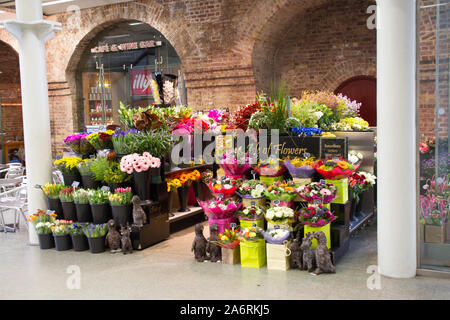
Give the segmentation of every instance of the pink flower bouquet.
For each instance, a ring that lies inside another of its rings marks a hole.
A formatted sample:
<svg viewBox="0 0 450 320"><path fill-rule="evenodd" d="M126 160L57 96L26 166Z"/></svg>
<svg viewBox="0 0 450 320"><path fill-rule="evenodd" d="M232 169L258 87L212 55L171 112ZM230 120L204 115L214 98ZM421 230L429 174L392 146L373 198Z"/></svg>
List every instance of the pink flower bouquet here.
<svg viewBox="0 0 450 320"><path fill-rule="evenodd" d="M161 165L161 159L152 156L147 152L145 152L141 155L136 153L132 154L122 157L120 164L120 168L122 172L127 172L125 173L131 174L134 172L143 172L148 170L152 168L159 168Z"/></svg>
<svg viewBox="0 0 450 320"><path fill-rule="evenodd" d="M216 199L214 200L209 200L205 201L197 200L199 204L202 208L204 212L209 218L218 219L223 219L232 217L235 213L241 207L241 203L235 201L224 199L226 200Z"/></svg>
<svg viewBox="0 0 450 320"><path fill-rule="evenodd" d="M219 159L218 163L225 172L226 177L233 179L241 179L247 170L251 168L250 164L250 159L248 154L243 155L243 163L240 163L240 157L239 162L236 156L229 154L224 153Z"/></svg>
<svg viewBox="0 0 450 320"><path fill-rule="evenodd" d="M327 204L334 200L336 197L337 192L337 188L332 184L328 184L321 182L314 182L309 184L301 186L296 189L297 194L303 199L309 203L319 202L322 204Z"/></svg>

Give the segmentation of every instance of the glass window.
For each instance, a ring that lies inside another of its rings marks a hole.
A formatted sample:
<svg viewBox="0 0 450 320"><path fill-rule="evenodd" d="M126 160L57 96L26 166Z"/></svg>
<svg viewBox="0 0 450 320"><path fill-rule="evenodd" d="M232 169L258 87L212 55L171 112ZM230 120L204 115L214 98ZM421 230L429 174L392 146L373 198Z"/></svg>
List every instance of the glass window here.
<svg viewBox="0 0 450 320"><path fill-rule="evenodd" d="M168 105L176 103L174 96L165 97L162 89L167 81L175 88L181 68L181 62L174 48L164 36L157 30L144 23L128 21L114 25L100 32L91 42L87 49L83 54L78 72L78 79L81 80L82 112L84 123L87 131L93 130L99 125L120 124L117 112L121 102L125 105L131 107L146 107L153 104L159 105L163 104Z"/></svg>
<svg viewBox="0 0 450 320"><path fill-rule="evenodd" d="M419 4L420 26L419 31L419 51L420 55L419 70L419 88L420 152L420 172L419 227L420 243L419 266L421 268L450 271L450 226L449 222L450 188L449 159L450 143L448 130L449 124L449 49L450 39L449 35L450 5L449 1L439 1L421 0Z"/></svg>

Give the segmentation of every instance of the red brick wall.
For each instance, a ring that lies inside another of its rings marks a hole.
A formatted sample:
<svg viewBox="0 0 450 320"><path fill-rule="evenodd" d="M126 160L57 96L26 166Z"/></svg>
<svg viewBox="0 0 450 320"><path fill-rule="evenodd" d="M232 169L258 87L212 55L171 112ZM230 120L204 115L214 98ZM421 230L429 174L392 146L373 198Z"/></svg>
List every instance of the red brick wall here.
<svg viewBox="0 0 450 320"><path fill-rule="evenodd" d="M2 105L2 110L1 118L5 141L18 139L23 140L22 108L21 107L20 76L18 56L14 49L4 42L0 41L0 71L2 72L0 75L0 97Z"/></svg>

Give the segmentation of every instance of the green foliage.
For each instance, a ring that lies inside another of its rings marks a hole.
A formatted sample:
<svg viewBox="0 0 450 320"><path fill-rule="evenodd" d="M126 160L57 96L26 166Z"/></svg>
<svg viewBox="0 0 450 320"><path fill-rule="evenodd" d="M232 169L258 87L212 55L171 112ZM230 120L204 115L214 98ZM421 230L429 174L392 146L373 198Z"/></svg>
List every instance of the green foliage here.
<svg viewBox="0 0 450 320"><path fill-rule="evenodd" d="M108 191L104 191L101 189L98 189L94 190L88 190L88 192L87 196L90 204L104 204L109 202L109 198L110 192Z"/></svg>
<svg viewBox="0 0 450 320"><path fill-rule="evenodd" d="M104 176L104 182L109 183L120 183L131 180L131 175L129 175L125 172L120 171L120 164L115 162L110 165L110 167L105 171Z"/></svg>
<svg viewBox="0 0 450 320"><path fill-rule="evenodd" d="M152 156L160 158L164 157L172 148L172 137L168 130L162 129L151 131L145 131L133 134L128 145L128 149L126 153L137 153L141 154L145 152L149 152Z"/></svg>
<svg viewBox="0 0 450 320"><path fill-rule="evenodd" d="M90 170L92 175L96 181L105 182L105 175L112 165L112 163L105 157L98 157L92 163L90 167Z"/></svg>

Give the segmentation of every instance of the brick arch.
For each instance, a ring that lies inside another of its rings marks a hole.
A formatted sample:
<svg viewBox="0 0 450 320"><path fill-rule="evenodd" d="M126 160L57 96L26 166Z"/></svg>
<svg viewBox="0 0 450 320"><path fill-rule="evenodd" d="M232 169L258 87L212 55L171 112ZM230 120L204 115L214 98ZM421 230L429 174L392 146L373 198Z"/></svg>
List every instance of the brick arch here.
<svg viewBox="0 0 450 320"><path fill-rule="evenodd" d="M20 76L19 57L18 53L15 48L11 46L8 42L4 41L3 38L0 41L0 53L1 51L0 60L0 68L2 72L3 77L6 80L12 80L7 82L9 83L20 84Z"/></svg>
<svg viewBox="0 0 450 320"><path fill-rule="evenodd" d="M77 93L80 89L76 77L76 72L81 61L83 54L88 48L89 43L102 31L120 22L130 21L137 21L145 23L162 33L175 49L182 62L188 53L196 50L196 45L187 30L180 27L186 24L185 19L183 15L168 13L162 5L157 3L146 4L137 2L131 2L120 5L112 5L81 11L81 28L75 28L73 33L65 32L57 35L52 40L51 45L62 43L69 46L69 48L59 49L55 51L58 56L53 57L54 60L59 59L63 61L59 64L52 64L48 66L54 70L49 70L49 74L54 75L56 79L51 80L60 82L59 78L67 81L72 103L71 111L67 110L73 115L73 125L74 131L82 130L82 120L80 116L79 106ZM68 14L58 16L58 20L62 23L64 27L70 28L70 19L77 20ZM51 59L52 51L50 48L49 53ZM60 68L62 64L66 68Z"/></svg>
<svg viewBox="0 0 450 320"><path fill-rule="evenodd" d="M376 78L376 63L373 61L368 60L356 64L350 61L345 61L340 63L336 65L332 68L330 70L322 80L319 87L325 90L334 91L344 82L357 77L365 77Z"/></svg>

